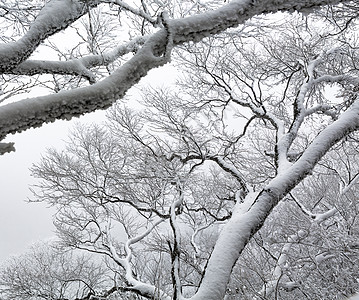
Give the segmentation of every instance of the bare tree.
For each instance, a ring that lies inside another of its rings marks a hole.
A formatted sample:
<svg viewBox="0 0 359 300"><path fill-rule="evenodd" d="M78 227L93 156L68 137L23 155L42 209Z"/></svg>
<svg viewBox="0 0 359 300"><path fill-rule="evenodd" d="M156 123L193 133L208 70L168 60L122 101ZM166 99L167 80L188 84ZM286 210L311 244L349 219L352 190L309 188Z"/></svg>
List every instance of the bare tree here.
<svg viewBox="0 0 359 300"><path fill-rule="evenodd" d="M101 266L101 262L95 260L88 255L81 254L70 251L62 252L49 243L36 243L30 247L28 251L23 254L9 258L0 268L0 294L6 299L52 299L56 300L65 299L96 299L96 297L103 297L111 294L117 292L110 272L105 266Z"/></svg>
<svg viewBox="0 0 359 300"><path fill-rule="evenodd" d="M278 214L291 215L303 214L297 218L312 232L328 225L337 213L337 205L332 201L316 206L303 200L303 192L292 191L301 181L314 172L317 164L332 147L344 137L351 138L358 126L358 106L355 93L358 71L355 64L357 46L349 31L355 24L350 13L344 26L333 21L336 16L332 10L332 14L306 16L284 15L282 20L264 19L204 40L200 43L180 48L173 55L184 69L185 77L176 90L145 89L142 101L145 110L137 110L118 104L109 114L111 122L104 127L94 127L78 131L65 153L54 151L33 169L34 175L45 180L39 186L38 199L61 207L56 222L63 241L68 245L104 254L116 262L127 285L142 296L163 298L220 299L233 293L227 289L233 268L243 252L245 247L281 200L287 199L278 209ZM271 264L258 273L257 282L252 288L256 297L278 297L279 289L300 291L302 296L308 292L303 288L298 289L303 274L288 276L284 267L292 261L287 251L302 251L301 241L313 240L313 235L307 236L295 223L292 229L271 239L281 240L282 246L266 252L266 247L258 236L250 242L263 244L256 252L266 258L270 253ZM172 276L158 279L158 272L141 272L143 278L138 278L136 252L151 248L163 256L152 258ZM218 227L214 245L209 247L200 237L214 229ZM330 251L313 254L314 250L310 254L314 264L323 256L332 258ZM343 186L356 183L354 174L346 178L341 175ZM277 224L281 229L290 219L282 217ZM123 241L119 240L119 230L126 233ZM170 266L162 262L165 257L172 262ZM316 25L319 16L325 25ZM337 93L335 98L327 90ZM309 180L302 185L310 187ZM263 228L269 232L273 226Z"/></svg>

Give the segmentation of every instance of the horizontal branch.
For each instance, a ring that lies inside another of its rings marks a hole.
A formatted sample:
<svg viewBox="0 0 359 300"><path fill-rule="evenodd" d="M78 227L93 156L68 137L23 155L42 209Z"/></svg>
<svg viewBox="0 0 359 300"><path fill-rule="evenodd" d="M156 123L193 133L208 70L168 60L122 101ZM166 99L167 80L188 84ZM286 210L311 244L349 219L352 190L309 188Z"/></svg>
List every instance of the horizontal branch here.
<svg viewBox="0 0 359 300"><path fill-rule="evenodd" d="M117 47L113 50L97 55L90 55L79 58L66 61L31 60L27 60L12 69L5 72L6 74L25 75L31 76L38 74L52 74L75 75L84 77L91 83L95 83L95 76L89 69L94 67L105 66L113 62L120 57L132 52L137 52L140 46L146 41L147 37L143 36L140 36L127 43L124 44Z"/></svg>

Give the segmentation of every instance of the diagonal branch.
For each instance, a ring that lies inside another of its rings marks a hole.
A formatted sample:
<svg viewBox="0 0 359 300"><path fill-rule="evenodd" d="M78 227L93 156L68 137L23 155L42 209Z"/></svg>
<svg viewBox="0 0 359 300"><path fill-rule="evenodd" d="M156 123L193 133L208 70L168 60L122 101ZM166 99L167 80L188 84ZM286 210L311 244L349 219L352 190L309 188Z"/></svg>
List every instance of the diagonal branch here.
<svg viewBox="0 0 359 300"><path fill-rule="evenodd" d="M86 13L87 13L87 5L80 1L72 0L52 0L45 5L25 35L16 42L9 43L0 45L0 73L7 72L26 60L40 44L45 39L59 31L63 30ZM99 1L88 1L90 6L96 6Z"/></svg>

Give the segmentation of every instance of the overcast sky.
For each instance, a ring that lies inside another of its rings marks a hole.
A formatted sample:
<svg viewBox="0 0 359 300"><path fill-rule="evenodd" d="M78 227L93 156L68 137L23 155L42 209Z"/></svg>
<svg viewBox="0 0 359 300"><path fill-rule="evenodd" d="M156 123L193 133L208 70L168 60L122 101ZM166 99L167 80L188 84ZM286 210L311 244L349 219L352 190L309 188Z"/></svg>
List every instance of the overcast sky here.
<svg viewBox="0 0 359 300"><path fill-rule="evenodd" d="M0 195L1 206L0 213L0 262L5 260L9 255L23 252L31 243L54 236L54 228L52 224L52 215L54 211L48 208L43 203L27 203L25 200L32 196L28 186L36 181L30 175L29 169L33 163L39 162L42 153L43 155L48 147L62 148L70 130L76 120L93 121L101 122L104 118L104 112L100 111L81 118L75 118L72 122L60 121L42 126L43 127L26 131L19 134L8 136L6 141L15 142L16 152L8 153L4 155L0 155L0 170L1 168Z"/></svg>
<svg viewBox="0 0 359 300"><path fill-rule="evenodd" d="M26 203L25 201L30 195L28 186L31 182L29 168L33 162L39 161L40 154L44 152L46 147L53 145L61 145L61 139L65 139L67 130L63 130L65 123L61 121L36 130L29 130L25 132L8 137L6 141L11 141L15 142L16 152L9 153L0 156L1 179L0 184L0 199L1 203L0 216L1 223L0 230L0 262L11 254L22 252L28 244L36 240L45 238L53 235L53 230L50 210L41 204Z"/></svg>

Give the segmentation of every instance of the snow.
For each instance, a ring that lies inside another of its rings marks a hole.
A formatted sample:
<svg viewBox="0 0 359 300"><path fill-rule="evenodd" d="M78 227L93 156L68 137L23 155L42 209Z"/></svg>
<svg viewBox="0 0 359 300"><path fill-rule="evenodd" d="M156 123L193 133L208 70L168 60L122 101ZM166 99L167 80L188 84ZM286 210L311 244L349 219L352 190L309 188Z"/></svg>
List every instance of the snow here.
<svg viewBox="0 0 359 300"><path fill-rule="evenodd" d="M159 293L158 292L157 288L153 285L143 282L142 282L134 277L131 263L132 255L132 251L131 247L151 233L157 226L167 219L160 219L156 221L143 232L136 236L127 240L125 244L125 249L126 255L123 259L118 253L110 238L106 237L106 230L102 233L105 237L102 242L103 249L99 250L97 247L96 251L100 252L105 253L111 257L118 265L122 267L125 272L125 277L128 288L133 290L137 293L144 296L148 298L152 298ZM170 300L171 298L163 292L159 292L161 293L160 298L162 300ZM111 227L110 222L107 227L109 228Z"/></svg>
<svg viewBox="0 0 359 300"><path fill-rule="evenodd" d="M268 215L278 202L301 180L313 169L315 165L328 149L346 134L359 128L359 103L355 103L340 119L322 131L298 160L292 165L281 163L286 166L260 193L248 193L243 203L237 203L232 217L223 228L209 261L202 283L197 292L191 299L222 299L234 265L251 236L259 229ZM0 140L10 133L17 132L62 118L68 119L94 110L107 108L115 101L119 99L151 69L161 66L167 62L167 58L153 55L156 53L163 54L166 48L166 40L168 36L164 28L146 40L144 45L133 58L104 80L88 87L62 92L57 94L27 99L0 107ZM169 21L174 45L190 41L198 41L206 37L242 23L251 17L266 12L274 12L281 10L299 9L329 3L323 0L301 1L276 1L254 2L250 0L237 0L217 10L180 20ZM80 2L72 0L52 0L45 8L27 34L20 41L0 47L0 60L3 66L2 70L8 70L26 59L42 40L53 33L66 27L83 13ZM118 257L118 261L126 270L126 276L131 285L146 293L153 293L155 287L136 281L129 271L129 261ZM0 148L5 149L10 146L1 144ZM340 1L329 1L334 4ZM112 254L116 257L114 249Z"/></svg>
<svg viewBox="0 0 359 300"><path fill-rule="evenodd" d="M337 209L335 208L333 208L331 209L326 212L319 214L315 214L315 218L314 221L318 223L318 224L333 216L337 211Z"/></svg>
<svg viewBox="0 0 359 300"><path fill-rule="evenodd" d="M318 254L315 258L316 263L319 264L324 261L331 258L335 257L335 255L334 254L322 253L320 254Z"/></svg>
<svg viewBox="0 0 359 300"><path fill-rule="evenodd" d="M1 143L0 141L0 155L5 153L15 151L14 144L15 143Z"/></svg>
<svg viewBox="0 0 359 300"><path fill-rule="evenodd" d="M48 122L52 122L58 119L68 119L72 116L77 116L99 109L106 109L118 99L123 97L129 88L139 81L149 70L162 64L162 61L152 55L148 54L148 48L140 50L141 54L134 57L111 75L102 81L90 86L68 91L63 91L57 94L32 98L27 99L5 105L0 107L0 139L4 138L8 133L20 132L28 128L40 126L44 123Z"/></svg>
<svg viewBox="0 0 359 300"><path fill-rule="evenodd" d="M351 187L357 183L359 179L359 173L357 173L347 185L343 188L342 189L340 193L342 194L340 195L343 195L349 191Z"/></svg>

